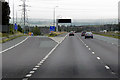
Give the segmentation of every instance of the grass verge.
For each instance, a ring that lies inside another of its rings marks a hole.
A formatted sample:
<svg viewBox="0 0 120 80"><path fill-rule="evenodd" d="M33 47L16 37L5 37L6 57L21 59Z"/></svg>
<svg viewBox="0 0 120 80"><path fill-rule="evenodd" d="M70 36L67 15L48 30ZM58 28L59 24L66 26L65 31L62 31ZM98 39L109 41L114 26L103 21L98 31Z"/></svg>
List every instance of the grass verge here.
<svg viewBox="0 0 120 80"><path fill-rule="evenodd" d="M64 32L50 32L52 33L48 34L48 37L53 37L66 33Z"/></svg>
<svg viewBox="0 0 120 80"><path fill-rule="evenodd" d="M103 36L110 37L118 39L120 39L120 33L114 34L101 33L93 33L95 34Z"/></svg>
<svg viewBox="0 0 120 80"><path fill-rule="evenodd" d="M4 43L11 40L15 39L19 37L26 36L24 35L20 35L12 37L11 37L0 41L0 43Z"/></svg>

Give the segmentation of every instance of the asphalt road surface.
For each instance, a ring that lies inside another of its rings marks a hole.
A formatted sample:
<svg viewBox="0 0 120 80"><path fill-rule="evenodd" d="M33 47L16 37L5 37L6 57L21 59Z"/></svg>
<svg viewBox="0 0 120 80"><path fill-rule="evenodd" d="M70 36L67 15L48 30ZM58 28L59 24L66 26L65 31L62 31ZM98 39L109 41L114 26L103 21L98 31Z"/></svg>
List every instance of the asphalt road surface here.
<svg viewBox="0 0 120 80"><path fill-rule="evenodd" d="M44 62L35 72L29 79L31 80L35 80L35 79L39 80L43 80L45 78L49 79L50 78L73 78L73 80L75 80L75 78L91 78L94 80L93 78L97 78L96 79L100 78L101 80L109 78L108 80L114 80L113 78L117 78L115 80L117 80L118 76L118 72L117 74L118 68L118 49L116 45L109 44L103 41L96 39L84 39L84 37L81 37L80 34L75 34L75 36L67 36L63 42L59 45ZM3 54L3 78L22 78L26 76L40 60L50 52L50 51L56 44L55 42L48 38L38 38L32 37L34 38L30 38L26 41L20 45L4 53ZM63 80L65 79L60 79Z"/></svg>
<svg viewBox="0 0 120 80"><path fill-rule="evenodd" d="M74 35L76 36L68 36L53 52L50 56L43 64L33 75L33 76L30 78L34 80L36 77L38 79L43 78L117 78L117 59L118 61L117 57L116 46L112 46L105 44L107 43L103 43L100 41L95 39L91 40L90 39L85 40L84 39L85 43L90 43L87 45L91 45L90 48L91 46L90 50L85 46L81 40L84 40L80 38L79 34ZM92 54L92 53L91 49L95 50L96 54ZM97 54L102 55L99 58L95 55L99 55Z"/></svg>
<svg viewBox="0 0 120 80"><path fill-rule="evenodd" d="M28 36L23 36L18 38L17 38L7 42L3 43L2 44L2 50L4 50L12 46L13 46L26 38Z"/></svg>
<svg viewBox="0 0 120 80"><path fill-rule="evenodd" d="M43 37L31 37L29 38L23 43L18 46L3 53L2 54L2 64L3 68L2 66L3 73L2 76L3 74L3 78L22 78L37 64L44 56L48 54L49 51L50 53L50 51L57 43L50 39L51 38Z"/></svg>
<svg viewBox="0 0 120 80"><path fill-rule="evenodd" d="M118 74L118 46L108 42L108 43L105 41L100 40L102 39L99 40L98 38L90 39L84 39L84 37L80 38L92 49L91 50L95 52L97 56L98 56L102 59L104 63L110 66L112 71ZM78 34L79 36L80 37L80 34Z"/></svg>

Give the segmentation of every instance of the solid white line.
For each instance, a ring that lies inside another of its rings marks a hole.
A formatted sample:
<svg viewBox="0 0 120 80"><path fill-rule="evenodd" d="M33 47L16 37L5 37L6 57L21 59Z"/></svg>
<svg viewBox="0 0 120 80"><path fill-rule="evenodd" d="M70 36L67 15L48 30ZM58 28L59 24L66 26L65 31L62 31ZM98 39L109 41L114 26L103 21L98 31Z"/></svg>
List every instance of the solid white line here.
<svg viewBox="0 0 120 80"><path fill-rule="evenodd" d="M13 46L6 49L0 52L0 54L5 52L11 49L12 49L17 46L21 44L26 41L29 37L26 38L22 41Z"/></svg>

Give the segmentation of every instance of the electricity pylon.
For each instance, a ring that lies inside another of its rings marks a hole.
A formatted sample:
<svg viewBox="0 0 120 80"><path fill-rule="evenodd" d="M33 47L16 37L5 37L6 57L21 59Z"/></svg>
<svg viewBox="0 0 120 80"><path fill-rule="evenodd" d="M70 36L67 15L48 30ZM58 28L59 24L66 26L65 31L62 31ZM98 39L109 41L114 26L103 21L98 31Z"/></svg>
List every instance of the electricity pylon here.
<svg viewBox="0 0 120 80"><path fill-rule="evenodd" d="M28 19L27 12L28 11L27 8L28 7L30 6L26 5L26 0L20 0L23 2L22 5L18 5L22 7L22 11L21 20L20 24L21 22L23 25L24 32L26 32L25 26L26 28L26 23L28 23Z"/></svg>

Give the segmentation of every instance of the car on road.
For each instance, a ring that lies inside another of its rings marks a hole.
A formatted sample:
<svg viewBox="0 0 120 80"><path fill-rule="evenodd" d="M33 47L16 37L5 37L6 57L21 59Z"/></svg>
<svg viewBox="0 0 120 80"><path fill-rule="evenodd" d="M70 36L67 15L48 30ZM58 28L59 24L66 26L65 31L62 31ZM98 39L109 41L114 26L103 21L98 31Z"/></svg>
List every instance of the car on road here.
<svg viewBox="0 0 120 80"><path fill-rule="evenodd" d="M84 30L81 34L81 36L85 36L85 32L86 33Z"/></svg>
<svg viewBox="0 0 120 80"><path fill-rule="evenodd" d="M70 32L69 35L70 36L74 36L74 32Z"/></svg>
<svg viewBox="0 0 120 80"><path fill-rule="evenodd" d="M93 33L91 32L86 32L85 35L85 39L88 38L92 38L93 40Z"/></svg>

